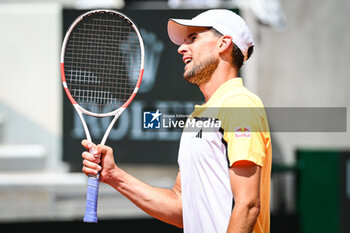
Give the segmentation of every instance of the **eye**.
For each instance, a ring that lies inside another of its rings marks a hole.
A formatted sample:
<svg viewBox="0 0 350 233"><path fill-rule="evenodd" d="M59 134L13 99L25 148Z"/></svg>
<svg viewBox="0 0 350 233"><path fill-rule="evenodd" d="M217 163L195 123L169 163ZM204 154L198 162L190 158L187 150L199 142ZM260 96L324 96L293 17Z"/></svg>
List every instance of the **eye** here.
<svg viewBox="0 0 350 233"><path fill-rule="evenodd" d="M187 39L183 40L187 43L192 43L197 40L198 36L196 33L191 33L193 34L188 35Z"/></svg>

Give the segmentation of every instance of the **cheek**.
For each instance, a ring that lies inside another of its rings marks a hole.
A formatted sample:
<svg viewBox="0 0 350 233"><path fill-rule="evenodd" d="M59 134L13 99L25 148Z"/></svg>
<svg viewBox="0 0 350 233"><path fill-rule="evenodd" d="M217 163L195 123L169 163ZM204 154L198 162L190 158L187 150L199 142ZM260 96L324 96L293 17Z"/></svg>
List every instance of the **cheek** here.
<svg viewBox="0 0 350 233"><path fill-rule="evenodd" d="M192 56L192 60L194 63L195 64L200 62L204 60L211 59L215 58L218 54L217 51L217 41L210 39L202 39L204 40L199 40L194 43L189 47L188 48Z"/></svg>
<svg viewBox="0 0 350 233"><path fill-rule="evenodd" d="M216 43L215 43L211 41L205 43L200 47L197 48L198 54L197 52L198 57L203 58L201 59L208 58L212 58L216 56L217 54L217 50Z"/></svg>
<svg viewBox="0 0 350 233"><path fill-rule="evenodd" d="M214 53L209 49L205 49L207 50L203 50L193 59L198 65L198 63L205 62L209 60L215 59L216 58L215 53Z"/></svg>

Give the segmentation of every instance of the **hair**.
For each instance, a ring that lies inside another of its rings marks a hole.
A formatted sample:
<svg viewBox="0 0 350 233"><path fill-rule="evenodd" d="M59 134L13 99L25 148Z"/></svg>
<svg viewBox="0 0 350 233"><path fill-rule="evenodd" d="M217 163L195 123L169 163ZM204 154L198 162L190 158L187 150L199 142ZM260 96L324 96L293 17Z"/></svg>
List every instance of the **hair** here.
<svg viewBox="0 0 350 233"><path fill-rule="evenodd" d="M232 52L231 54L232 60L232 64L238 71L243 66L244 60L244 56L243 54L236 44L232 42L233 46ZM254 50L254 45L248 48L247 55L247 60L249 59L252 54ZM210 28L210 32L211 30L215 35L219 37L223 36L222 34L215 29L214 28Z"/></svg>

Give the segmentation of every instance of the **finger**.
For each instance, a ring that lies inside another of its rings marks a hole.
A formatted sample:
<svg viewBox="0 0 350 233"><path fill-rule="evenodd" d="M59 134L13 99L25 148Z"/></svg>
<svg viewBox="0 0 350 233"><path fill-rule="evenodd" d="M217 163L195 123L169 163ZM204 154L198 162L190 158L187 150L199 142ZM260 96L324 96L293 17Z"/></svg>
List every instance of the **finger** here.
<svg viewBox="0 0 350 233"><path fill-rule="evenodd" d="M82 146L89 150L95 146L97 146L93 143L88 141L88 140L85 139L81 141Z"/></svg>
<svg viewBox="0 0 350 233"><path fill-rule="evenodd" d="M90 153L86 151L82 153L82 158L83 158L89 161L99 164L101 161L100 162L100 157L96 157Z"/></svg>
<svg viewBox="0 0 350 233"><path fill-rule="evenodd" d="M97 175L98 173L99 172L95 170L84 166L82 169L83 172L87 175Z"/></svg>
<svg viewBox="0 0 350 233"><path fill-rule="evenodd" d="M91 148L90 153L96 158L102 159L101 158L102 153L103 155L107 154L107 150L109 153L111 148L107 147L109 146L101 145L102 144L95 146L94 146Z"/></svg>
<svg viewBox="0 0 350 233"><path fill-rule="evenodd" d="M98 171L98 172L102 170L102 168L99 164L89 161L85 159L84 161L83 159L83 163L84 167L85 167Z"/></svg>
<svg viewBox="0 0 350 233"><path fill-rule="evenodd" d="M99 158L100 158L101 154L101 149L97 146L93 146L90 150L91 153L94 157Z"/></svg>
<svg viewBox="0 0 350 233"><path fill-rule="evenodd" d="M100 152L96 150L96 145L93 143L85 139L80 143L84 146L82 147L84 147L89 150L89 151L94 157L98 157L99 159L100 155Z"/></svg>

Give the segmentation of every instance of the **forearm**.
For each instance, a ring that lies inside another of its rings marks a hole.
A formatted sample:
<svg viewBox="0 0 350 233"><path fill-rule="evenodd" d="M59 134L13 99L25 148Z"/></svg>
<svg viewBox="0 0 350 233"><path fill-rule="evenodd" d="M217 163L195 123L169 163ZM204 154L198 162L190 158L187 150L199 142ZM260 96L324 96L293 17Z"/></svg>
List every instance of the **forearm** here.
<svg viewBox="0 0 350 233"><path fill-rule="evenodd" d="M241 206L236 204L232 212L228 228L227 233L250 233L252 232L258 216L259 214L259 207L254 205L241 205Z"/></svg>
<svg viewBox="0 0 350 233"><path fill-rule="evenodd" d="M139 180L120 169L117 169L112 176L109 184L126 197L141 209L150 215L160 220L179 227L182 227L182 207L181 196L180 192L174 189L169 189L159 188L153 187Z"/></svg>

